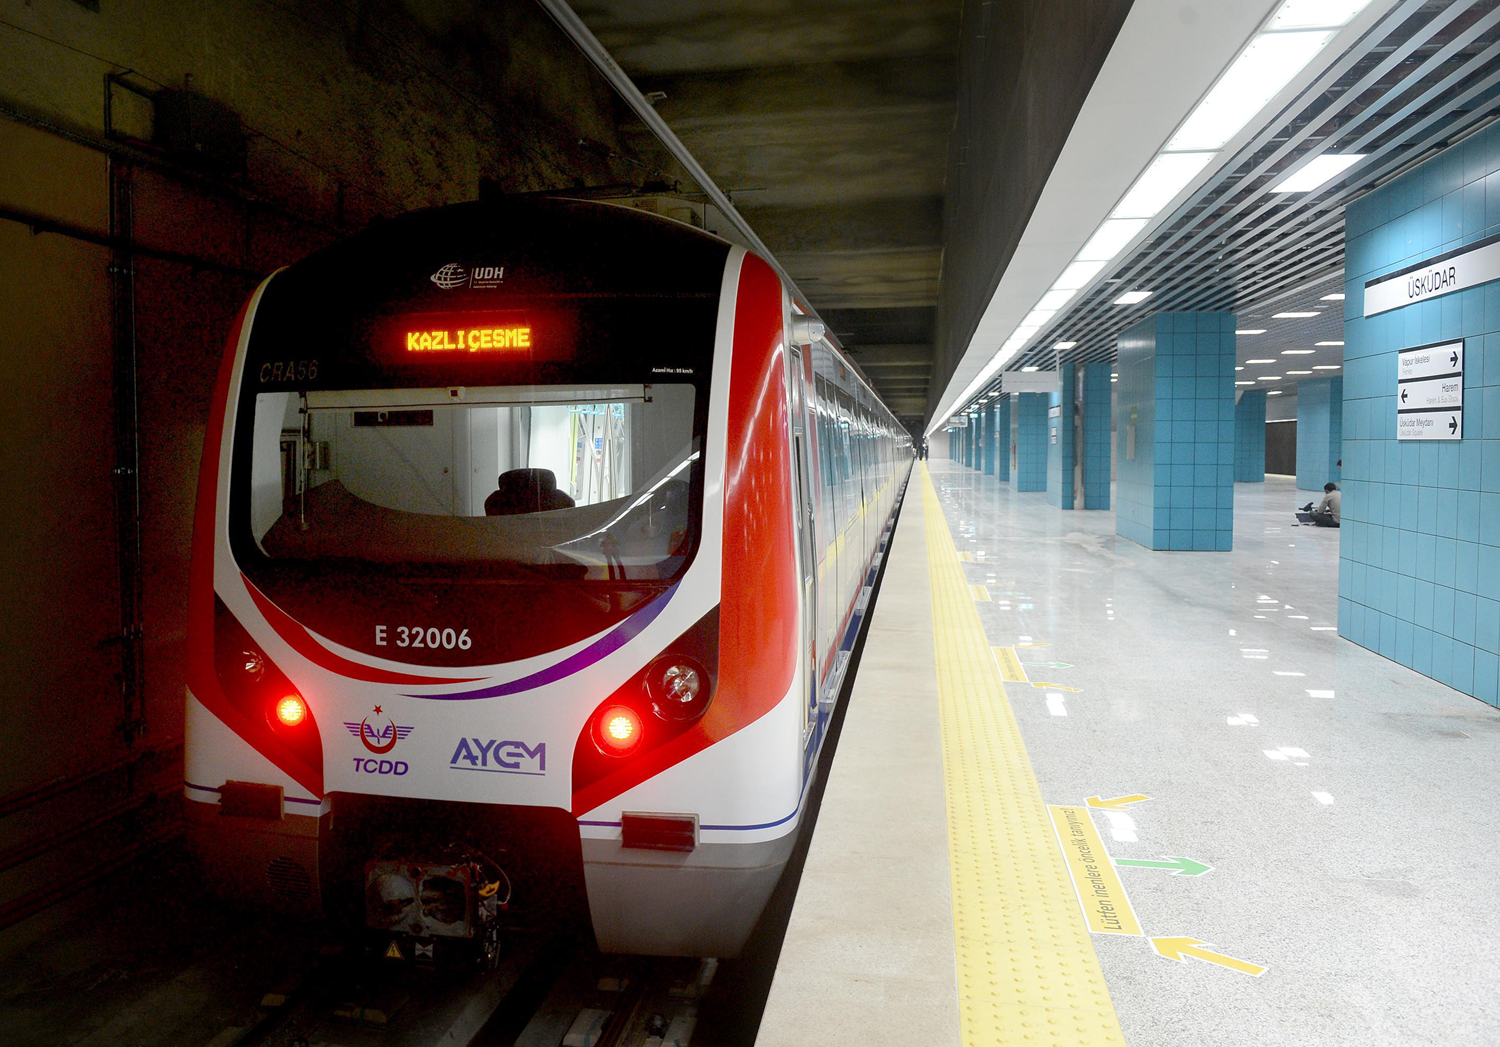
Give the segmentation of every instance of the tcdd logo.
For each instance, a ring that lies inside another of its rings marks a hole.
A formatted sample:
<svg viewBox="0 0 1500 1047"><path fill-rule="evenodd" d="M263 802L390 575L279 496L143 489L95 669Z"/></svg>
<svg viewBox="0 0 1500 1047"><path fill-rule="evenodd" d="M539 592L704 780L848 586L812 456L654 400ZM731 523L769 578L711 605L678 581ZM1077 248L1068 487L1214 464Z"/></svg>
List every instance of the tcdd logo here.
<svg viewBox="0 0 1500 1047"><path fill-rule="evenodd" d="M450 761L450 769L533 775L545 775L545 743L538 743L534 746L515 740L498 741L493 739L486 741L476 738L461 738Z"/></svg>
<svg viewBox="0 0 1500 1047"><path fill-rule="evenodd" d="M409 726L401 726L388 719L383 728L378 723L371 725L368 717L360 722L344 722L344 726L363 743L370 752L382 755L392 750L399 740L405 738L413 729ZM383 716L382 707L377 705L373 710L377 717Z"/></svg>
<svg viewBox="0 0 1500 1047"><path fill-rule="evenodd" d="M400 776L407 774L410 767L405 761L356 757L353 760L355 771L368 774Z"/></svg>

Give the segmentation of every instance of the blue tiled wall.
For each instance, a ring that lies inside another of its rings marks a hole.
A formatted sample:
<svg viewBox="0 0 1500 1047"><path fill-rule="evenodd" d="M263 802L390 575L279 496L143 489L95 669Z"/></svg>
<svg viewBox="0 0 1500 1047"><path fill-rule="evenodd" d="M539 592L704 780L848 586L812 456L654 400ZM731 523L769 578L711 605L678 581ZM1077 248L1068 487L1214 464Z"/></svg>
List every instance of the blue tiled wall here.
<svg viewBox="0 0 1500 1047"><path fill-rule="evenodd" d="M1010 475L1010 436L1011 432L1010 415L1010 397L1003 396L995 401L992 409L995 413L997 459L996 472L997 479L1008 482Z"/></svg>
<svg viewBox="0 0 1500 1047"><path fill-rule="evenodd" d="M994 426L994 413L991 408L987 407L981 411L979 420L981 425L983 472L987 475L994 475L996 466L996 434Z"/></svg>
<svg viewBox="0 0 1500 1047"><path fill-rule="evenodd" d="M1075 498L1074 420L1076 390L1076 365L1069 364L1059 368L1060 393L1048 395L1049 414L1047 424L1047 499L1049 503L1063 509L1073 509ZM1054 416L1050 412L1051 408L1059 408Z"/></svg>
<svg viewBox="0 0 1500 1047"><path fill-rule="evenodd" d="M1110 508L1112 387L1110 380L1112 365L1105 363L1087 364L1084 369L1084 437L1083 460L1084 509L1106 509Z"/></svg>
<svg viewBox="0 0 1500 1047"><path fill-rule="evenodd" d="M950 460L956 460L958 456L958 441L957 430L948 433L948 452Z"/></svg>
<svg viewBox="0 0 1500 1047"><path fill-rule="evenodd" d="M1146 547L1161 550L1229 551L1233 526L1235 316L1224 312L1168 313L1148 317L1119 334L1117 351L1119 409L1116 532ZM1135 460L1125 456L1132 408L1136 411Z"/></svg>
<svg viewBox="0 0 1500 1047"><path fill-rule="evenodd" d="M1500 393L1500 280L1364 319L1364 281L1500 232L1500 124L1494 124L1351 204L1346 211L1343 526L1340 534L1339 633L1350 640L1488 703L1500 704ZM1395 441L1396 353L1405 348L1458 337L1465 339L1464 438L1460 441Z"/></svg>
<svg viewBox="0 0 1500 1047"><path fill-rule="evenodd" d="M1235 413L1235 466L1234 481L1239 482L1264 482L1265 474L1266 411L1267 397L1266 390L1250 389L1240 394Z"/></svg>
<svg viewBox="0 0 1500 1047"><path fill-rule="evenodd" d="M1047 469L1047 414L1050 397L1044 393L1020 393L1015 395L1012 407L1013 430L1016 446L1016 462L1011 474L1011 485L1019 492L1046 491Z"/></svg>
<svg viewBox="0 0 1500 1047"><path fill-rule="evenodd" d="M1298 489L1321 492L1327 482L1340 483L1338 462L1342 455L1343 378L1336 378L1299 382L1297 389L1296 469Z"/></svg>

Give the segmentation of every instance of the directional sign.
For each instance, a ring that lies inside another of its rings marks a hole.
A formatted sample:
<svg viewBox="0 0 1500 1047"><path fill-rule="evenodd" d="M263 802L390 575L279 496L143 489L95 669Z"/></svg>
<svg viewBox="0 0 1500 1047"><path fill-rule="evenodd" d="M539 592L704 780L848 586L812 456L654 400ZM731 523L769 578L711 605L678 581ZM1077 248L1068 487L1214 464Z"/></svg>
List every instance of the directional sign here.
<svg viewBox="0 0 1500 1047"><path fill-rule="evenodd" d="M1150 939L1154 948L1161 956L1184 963L1189 957L1230 969L1242 973L1257 977L1266 971L1264 967L1204 949L1203 945L1208 944L1196 939L1185 937L1159 937Z"/></svg>
<svg viewBox="0 0 1500 1047"><path fill-rule="evenodd" d="M1198 876L1211 871L1213 867L1188 858L1164 856L1164 860L1159 861L1136 859L1114 859L1117 866L1164 869L1180 876Z"/></svg>
<svg viewBox="0 0 1500 1047"><path fill-rule="evenodd" d="M1463 378L1459 376L1405 382L1399 386L1398 409L1414 408L1419 409L1454 409L1461 410L1463 397Z"/></svg>
<svg viewBox="0 0 1500 1047"><path fill-rule="evenodd" d="M1464 343L1460 340L1433 344L1402 351L1398 355L1397 412L1397 440L1462 440L1463 374Z"/></svg>

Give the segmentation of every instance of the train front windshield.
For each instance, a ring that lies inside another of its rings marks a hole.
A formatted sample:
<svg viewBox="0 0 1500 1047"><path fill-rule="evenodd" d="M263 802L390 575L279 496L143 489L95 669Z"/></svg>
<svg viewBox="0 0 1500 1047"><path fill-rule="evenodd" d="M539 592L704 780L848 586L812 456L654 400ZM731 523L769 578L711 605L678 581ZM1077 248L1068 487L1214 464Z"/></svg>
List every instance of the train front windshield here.
<svg viewBox="0 0 1500 1047"><path fill-rule="evenodd" d="M662 582L677 576L691 552L698 519L690 479L702 448L694 431L695 388L689 383L628 386L544 386L267 392L255 397L248 523L257 551L273 564L365 564L383 574L393 570L494 580L543 578L581 583Z"/></svg>

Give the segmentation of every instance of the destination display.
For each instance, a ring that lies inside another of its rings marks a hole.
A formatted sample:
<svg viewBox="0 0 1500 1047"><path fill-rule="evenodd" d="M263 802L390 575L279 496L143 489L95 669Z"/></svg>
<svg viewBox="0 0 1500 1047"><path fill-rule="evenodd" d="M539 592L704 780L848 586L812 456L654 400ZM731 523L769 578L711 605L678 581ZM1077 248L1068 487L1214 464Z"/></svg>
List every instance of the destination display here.
<svg viewBox="0 0 1500 1047"><path fill-rule="evenodd" d="M1460 340L1407 349L1398 354L1397 385L1397 440L1462 440L1463 376L1464 342Z"/></svg>

